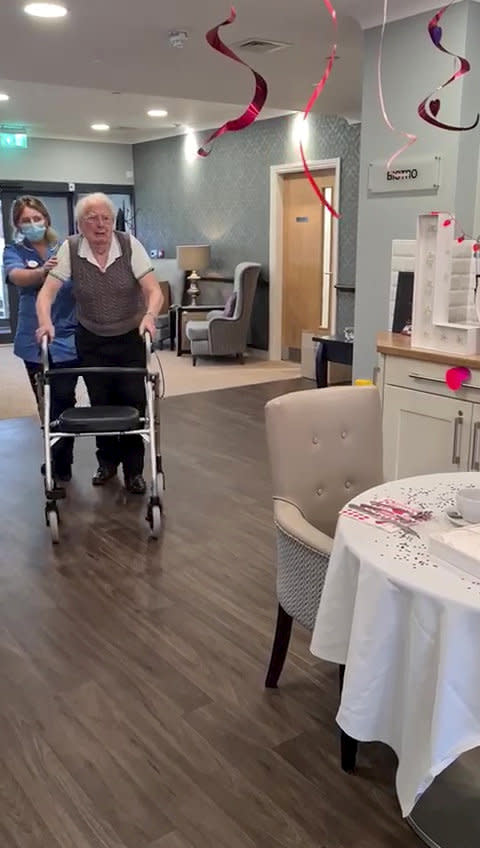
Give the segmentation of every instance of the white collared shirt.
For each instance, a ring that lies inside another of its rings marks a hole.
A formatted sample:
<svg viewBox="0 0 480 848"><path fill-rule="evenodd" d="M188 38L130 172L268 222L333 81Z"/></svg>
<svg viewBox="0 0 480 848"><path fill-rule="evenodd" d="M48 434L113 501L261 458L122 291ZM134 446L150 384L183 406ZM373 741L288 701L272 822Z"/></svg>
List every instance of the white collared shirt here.
<svg viewBox="0 0 480 848"><path fill-rule="evenodd" d="M114 233L112 239L105 267L101 267L94 255L86 238L82 236L79 242L78 255L97 267L103 273L118 258L123 254L118 237ZM133 275L138 280L154 269L144 247L134 236L130 234L131 254L131 267ZM64 283L71 278L71 271L70 250L68 240L65 240L57 253L57 264L51 274Z"/></svg>

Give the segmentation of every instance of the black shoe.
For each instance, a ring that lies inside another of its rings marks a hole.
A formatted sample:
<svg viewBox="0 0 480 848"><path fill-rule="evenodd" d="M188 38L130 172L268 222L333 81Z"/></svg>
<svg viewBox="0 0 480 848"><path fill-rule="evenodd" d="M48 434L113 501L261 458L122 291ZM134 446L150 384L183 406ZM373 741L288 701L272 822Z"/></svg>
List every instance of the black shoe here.
<svg viewBox="0 0 480 848"><path fill-rule="evenodd" d="M61 472L59 472L54 468L52 468L52 475L57 481L66 483L71 481L72 477L72 473L71 468ZM46 471L45 462L41 466L41 474L45 477Z"/></svg>
<svg viewBox="0 0 480 848"><path fill-rule="evenodd" d="M142 475L139 474L132 477L125 477L125 486L128 492L135 494L141 495L145 494L146 490L146 483Z"/></svg>
<svg viewBox="0 0 480 848"><path fill-rule="evenodd" d="M108 464L100 464L92 480L92 484L95 486L102 486L116 475L117 471L116 466Z"/></svg>

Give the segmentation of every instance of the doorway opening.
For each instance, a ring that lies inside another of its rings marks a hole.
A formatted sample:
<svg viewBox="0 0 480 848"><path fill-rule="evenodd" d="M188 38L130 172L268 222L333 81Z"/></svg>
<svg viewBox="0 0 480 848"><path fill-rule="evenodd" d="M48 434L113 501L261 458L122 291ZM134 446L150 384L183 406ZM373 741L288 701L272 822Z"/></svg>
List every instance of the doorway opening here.
<svg viewBox="0 0 480 848"><path fill-rule="evenodd" d="M271 167L270 224L270 304L269 359L300 361L303 333L320 334L331 334L335 333L337 267L338 263L338 222L323 206L314 193L300 163L276 166ZM338 208L340 173L340 159L310 162L309 167L316 182L334 208Z"/></svg>

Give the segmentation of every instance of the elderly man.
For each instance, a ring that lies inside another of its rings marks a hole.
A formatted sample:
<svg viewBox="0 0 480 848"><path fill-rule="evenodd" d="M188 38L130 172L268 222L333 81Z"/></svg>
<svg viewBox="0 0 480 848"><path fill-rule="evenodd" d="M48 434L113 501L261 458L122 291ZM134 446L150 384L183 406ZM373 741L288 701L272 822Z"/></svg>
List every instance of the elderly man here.
<svg viewBox="0 0 480 848"><path fill-rule="evenodd" d="M96 193L82 198L77 205L75 215L80 235L67 238L58 252L56 267L49 273L37 299L38 339L45 334L54 339L54 328L51 321L51 306L62 285L72 287L76 304L78 324L77 347L81 363L85 367L102 366L145 367L144 331L155 334L155 320L162 306L163 297L146 251L137 239L123 232L114 232L115 209L107 195ZM97 437L98 469L92 481L95 486L103 485L116 474L118 465L122 463L126 489L131 493L143 494L147 488L143 477L144 447L142 437L135 436ZM133 375L123 377L93 374L85 377L91 405L128 405L137 407L143 416L145 410L144 382L141 376Z"/></svg>

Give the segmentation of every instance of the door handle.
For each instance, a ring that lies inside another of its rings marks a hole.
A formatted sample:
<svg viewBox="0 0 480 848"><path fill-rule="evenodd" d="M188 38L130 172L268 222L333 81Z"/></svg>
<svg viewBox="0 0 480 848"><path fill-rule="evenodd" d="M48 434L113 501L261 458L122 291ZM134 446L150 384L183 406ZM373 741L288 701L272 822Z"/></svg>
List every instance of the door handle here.
<svg viewBox="0 0 480 848"><path fill-rule="evenodd" d="M455 418L454 423L453 445L452 458L452 464L460 465L461 458L458 451L459 441L461 444L461 428L463 424L463 413L459 413L459 415ZM459 433L460 435L460 441L459 438Z"/></svg>
<svg viewBox="0 0 480 848"><path fill-rule="evenodd" d="M480 422L475 422L474 427L473 442L472 451L471 470L480 471L480 460L478 456L479 438L480 426Z"/></svg>
<svg viewBox="0 0 480 848"><path fill-rule="evenodd" d="M380 368L379 366L375 366L373 370L372 379L373 385L377 386L377 382L378 376L380 372Z"/></svg>

